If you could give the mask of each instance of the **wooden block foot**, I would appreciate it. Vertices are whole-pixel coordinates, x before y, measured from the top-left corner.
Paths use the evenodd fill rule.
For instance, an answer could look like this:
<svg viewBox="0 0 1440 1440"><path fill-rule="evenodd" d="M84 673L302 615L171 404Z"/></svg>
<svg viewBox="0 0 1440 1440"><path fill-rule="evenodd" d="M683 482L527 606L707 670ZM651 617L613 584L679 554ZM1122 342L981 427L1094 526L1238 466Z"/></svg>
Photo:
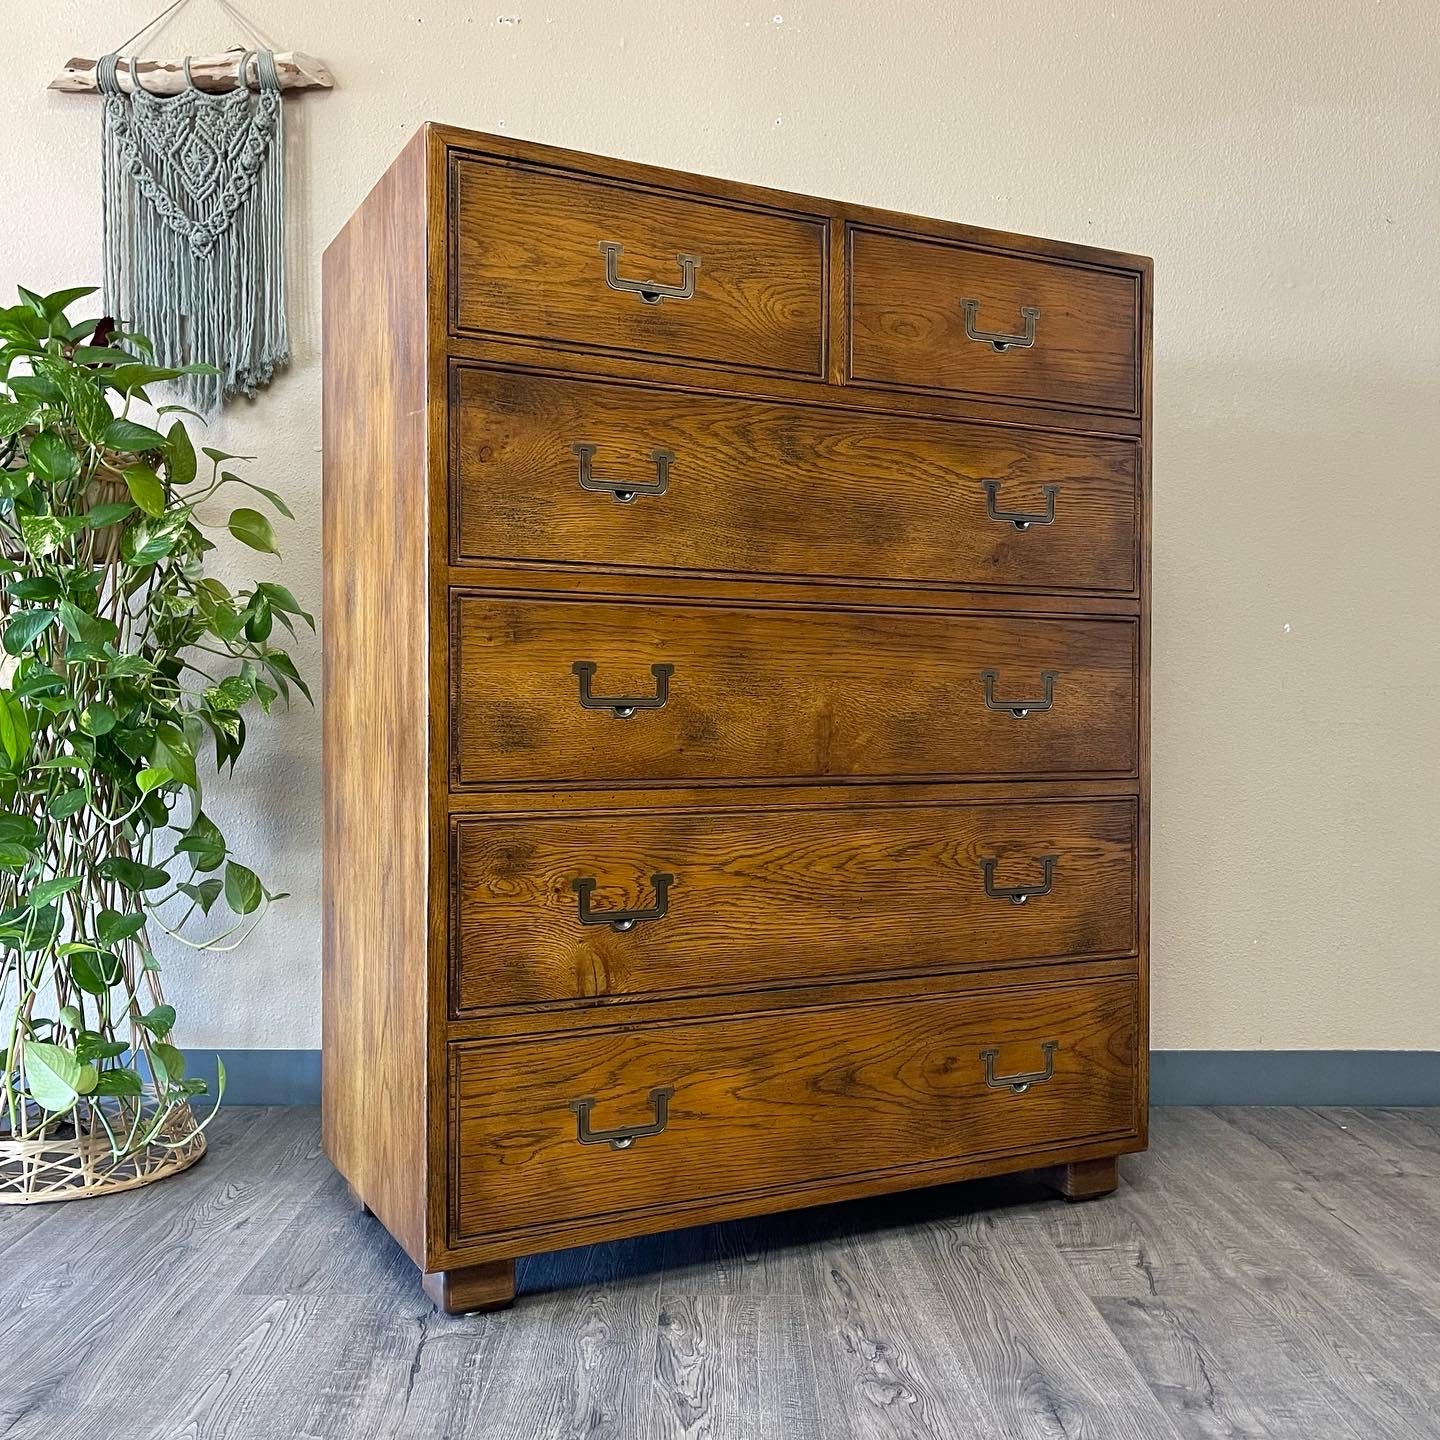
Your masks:
<svg viewBox="0 0 1440 1440"><path fill-rule="evenodd" d="M1118 1159L1112 1156L1051 1167L1039 1173L1042 1179L1071 1202L1098 1198L1114 1191L1118 1184Z"/></svg>
<svg viewBox="0 0 1440 1440"><path fill-rule="evenodd" d="M445 1313L455 1315L507 1308L513 1303L515 1295L515 1263L509 1259L450 1270L424 1273L422 1282L425 1293Z"/></svg>
<svg viewBox="0 0 1440 1440"><path fill-rule="evenodd" d="M353 1185L347 1182L346 1186L347 1192L352 1202L364 1215L369 1216L373 1215L373 1211L365 1203Z"/></svg>

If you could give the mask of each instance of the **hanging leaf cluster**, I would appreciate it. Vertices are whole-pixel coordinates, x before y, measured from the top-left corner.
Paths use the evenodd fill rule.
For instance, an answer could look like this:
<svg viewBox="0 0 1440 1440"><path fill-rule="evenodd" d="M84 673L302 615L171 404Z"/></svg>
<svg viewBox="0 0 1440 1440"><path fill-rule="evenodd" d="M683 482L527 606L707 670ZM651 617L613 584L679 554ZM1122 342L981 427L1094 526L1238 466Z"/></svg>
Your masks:
<svg viewBox="0 0 1440 1440"><path fill-rule="evenodd" d="M282 497L236 472L246 458L192 444L182 406L151 407L146 388L200 369L156 366L144 336L116 332L107 321L72 322L66 313L93 291L77 288L43 296L21 290L19 304L0 311L0 854L0 1135L51 1134L80 1108L100 1115L117 1153L173 1133L174 1112L209 1090L171 1040L176 1014L161 998L153 930L201 948L234 948L277 895L234 854L206 805L202 775L232 769L247 745L246 715L310 693L285 646L299 624L315 625L285 585L261 581L234 592L205 571L211 532L221 528L255 551L278 554L269 510L292 519ZM123 1134L103 1114L130 1118Z"/></svg>

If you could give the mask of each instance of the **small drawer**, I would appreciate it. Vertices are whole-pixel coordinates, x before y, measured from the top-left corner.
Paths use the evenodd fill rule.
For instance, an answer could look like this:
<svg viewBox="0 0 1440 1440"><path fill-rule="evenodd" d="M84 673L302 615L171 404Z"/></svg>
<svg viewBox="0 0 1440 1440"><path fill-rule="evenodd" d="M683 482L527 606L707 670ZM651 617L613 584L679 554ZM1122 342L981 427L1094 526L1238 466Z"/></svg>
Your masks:
<svg viewBox="0 0 1440 1440"><path fill-rule="evenodd" d="M543 1004L601 997L629 999L958 970L989 964L1132 954L1136 943L1136 801L1127 799L1078 802L934 803L908 806L856 803L824 809L569 815L551 818L461 818L453 823L454 918L451 939L451 1010L458 1016L498 1006Z"/></svg>
<svg viewBox="0 0 1440 1440"><path fill-rule="evenodd" d="M849 231L850 299L849 376L858 383L1131 415L1138 414L1140 272L975 248L963 243L854 227Z"/></svg>
<svg viewBox="0 0 1440 1440"><path fill-rule="evenodd" d="M1038 618L853 609L526 598L459 590L451 594L452 779L460 787L500 783L609 784L1132 774L1137 757L1136 623L1129 619Z"/></svg>
<svg viewBox="0 0 1440 1440"><path fill-rule="evenodd" d="M465 156L453 162L453 325L458 334L510 337L586 350L614 351L654 359L777 371L819 378L824 374L827 225L826 220L531 166Z"/></svg>
<svg viewBox="0 0 1440 1440"><path fill-rule="evenodd" d="M451 1047L451 1206L456 1242L607 1215L677 1209L704 1200L774 1189L802 1190L841 1178L1028 1151L1097 1137L1132 1136L1136 1126L1136 992L1129 977L1088 982L694 1020L526 1041L459 1044Z"/></svg>
<svg viewBox="0 0 1440 1440"><path fill-rule="evenodd" d="M455 554L459 560L521 560L565 565L880 583L1134 593L1137 563L1138 448L1134 441L668 392L599 381L524 375L457 364L453 373Z"/></svg>

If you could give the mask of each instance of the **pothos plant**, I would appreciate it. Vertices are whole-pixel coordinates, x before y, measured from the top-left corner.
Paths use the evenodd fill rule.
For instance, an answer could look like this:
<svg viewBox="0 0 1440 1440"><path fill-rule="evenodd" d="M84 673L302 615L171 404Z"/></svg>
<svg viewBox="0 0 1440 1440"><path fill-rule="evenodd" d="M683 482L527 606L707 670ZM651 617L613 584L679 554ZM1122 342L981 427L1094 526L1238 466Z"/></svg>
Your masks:
<svg viewBox="0 0 1440 1440"><path fill-rule="evenodd" d="M210 529L222 528L255 551L277 553L271 522L259 508L234 502L256 495L290 519L282 498L227 467L244 458L206 447L198 458L180 405L151 406L148 389L186 372L156 366L147 340L96 320L72 322L67 312L93 290L71 289L42 297L21 289L19 305L0 311L0 794L0 1137L47 1136L97 1117L116 1156L190 1132L189 1102L209 1091L170 1039L176 1012L162 1001L152 932L204 948L235 947L276 894L235 857L204 800L207 765L232 769L247 743L245 713L309 691L276 634L313 621L283 584L259 582L234 592L206 571Z"/></svg>

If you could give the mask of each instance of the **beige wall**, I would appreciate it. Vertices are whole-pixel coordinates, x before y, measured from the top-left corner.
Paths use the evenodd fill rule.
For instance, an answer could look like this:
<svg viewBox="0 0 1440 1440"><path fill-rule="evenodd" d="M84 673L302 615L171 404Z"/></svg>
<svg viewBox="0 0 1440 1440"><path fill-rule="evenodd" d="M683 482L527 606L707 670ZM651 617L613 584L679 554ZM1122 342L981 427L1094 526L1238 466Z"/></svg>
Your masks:
<svg viewBox="0 0 1440 1440"><path fill-rule="evenodd" d="M326 58L340 88L291 105L294 367L257 405L237 407L214 435L227 448L256 454L296 508L284 572L302 596L319 597L319 456L318 254L412 131L427 118L796 190L1149 253L1155 257L1154 1043L1163 1048L1440 1047L1440 103L1440 24L1433 0L1042 0L642 3L637 0L495 0L483 9L451 0L245 0L243 9L280 44ZM226 802L241 852L295 893L245 949L230 957L172 958L172 988L194 1043L289 1047L318 1044L318 725L303 713L287 725L259 725L255 762ZM0 287L59 288L98 273L98 102L46 94L42 86L71 53L98 54L159 9L159 0L7 2L0 110L4 183ZM160 47L169 54L232 42L220 6L196 0Z"/></svg>

